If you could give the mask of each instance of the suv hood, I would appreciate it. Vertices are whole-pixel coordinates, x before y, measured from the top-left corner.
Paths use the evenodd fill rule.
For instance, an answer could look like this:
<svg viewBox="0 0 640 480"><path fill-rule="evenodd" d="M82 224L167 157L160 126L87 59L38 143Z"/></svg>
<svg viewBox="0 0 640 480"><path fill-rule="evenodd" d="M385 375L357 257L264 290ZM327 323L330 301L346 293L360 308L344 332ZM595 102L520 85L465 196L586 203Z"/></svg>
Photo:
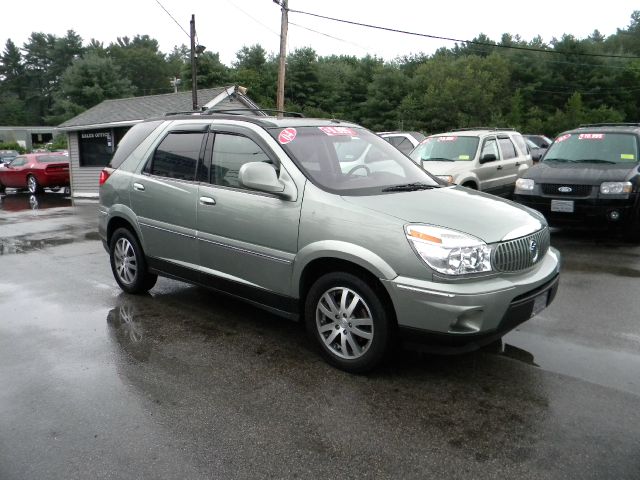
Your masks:
<svg viewBox="0 0 640 480"><path fill-rule="evenodd" d="M423 161L422 166L425 170L434 175L450 175L454 176L462 172L468 172L472 168L473 162L465 160L463 161Z"/></svg>
<svg viewBox="0 0 640 480"><path fill-rule="evenodd" d="M624 181L633 176L637 171L638 167L638 163L626 164L600 164L578 163L547 163L543 162L529 169L524 176L525 177L540 183L567 183L585 185L594 185L609 181Z"/></svg>
<svg viewBox="0 0 640 480"><path fill-rule="evenodd" d="M461 187L447 187L411 192L401 192L371 196L357 196L341 197L346 201L361 207L398 218L408 223L420 223L441 226L470 234L488 243L495 243L506 238L516 238L540 230L546 222L541 214L521 205L491 195Z"/></svg>

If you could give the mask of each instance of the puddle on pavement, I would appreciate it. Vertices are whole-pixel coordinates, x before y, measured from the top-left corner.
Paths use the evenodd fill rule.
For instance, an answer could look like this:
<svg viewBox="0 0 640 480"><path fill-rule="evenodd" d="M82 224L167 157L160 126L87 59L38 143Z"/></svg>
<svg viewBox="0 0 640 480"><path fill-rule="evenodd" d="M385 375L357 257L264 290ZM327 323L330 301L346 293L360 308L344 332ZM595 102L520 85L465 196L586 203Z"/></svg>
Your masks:
<svg viewBox="0 0 640 480"><path fill-rule="evenodd" d="M504 351L499 354L540 368L544 370L584 380L599 385L640 395L640 379L637 374L640 370L640 356L627 352L587 346L558 339L552 339L533 333L515 329L504 337Z"/></svg>
<svg viewBox="0 0 640 480"><path fill-rule="evenodd" d="M72 206L72 201L70 197L59 193L47 192L37 195L33 195L22 193L8 193L0 196L0 212L16 212L32 210L33 211Z"/></svg>

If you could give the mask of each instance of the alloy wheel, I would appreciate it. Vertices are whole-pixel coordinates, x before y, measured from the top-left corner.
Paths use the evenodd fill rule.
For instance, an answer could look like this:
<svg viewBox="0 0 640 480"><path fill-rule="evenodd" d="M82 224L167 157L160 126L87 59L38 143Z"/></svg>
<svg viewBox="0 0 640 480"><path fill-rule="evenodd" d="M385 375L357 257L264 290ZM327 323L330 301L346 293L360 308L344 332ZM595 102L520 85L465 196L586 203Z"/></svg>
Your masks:
<svg viewBox="0 0 640 480"><path fill-rule="evenodd" d="M117 240L114 251L115 268L118 276L121 281L126 284L132 284L136 279L138 267L135 251L128 239L122 237Z"/></svg>
<svg viewBox="0 0 640 480"><path fill-rule="evenodd" d="M370 347L373 339L374 331L373 319L369 307L361 296L353 290L345 287L337 287L328 290L321 296L316 308L316 326L321 339L332 354L344 359L352 360L361 357Z"/></svg>

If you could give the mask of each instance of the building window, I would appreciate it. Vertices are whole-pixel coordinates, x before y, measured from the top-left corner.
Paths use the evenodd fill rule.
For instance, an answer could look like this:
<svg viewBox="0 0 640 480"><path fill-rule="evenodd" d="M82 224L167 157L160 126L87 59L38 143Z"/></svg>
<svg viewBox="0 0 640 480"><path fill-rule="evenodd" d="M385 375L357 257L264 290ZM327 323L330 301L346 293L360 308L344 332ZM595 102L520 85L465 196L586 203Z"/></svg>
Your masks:
<svg viewBox="0 0 640 480"><path fill-rule="evenodd" d="M79 165L82 167L92 167L90 166L100 167L107 166L112 158L114 150L112 129L106 130L89 130L79 132Z"/></svg>

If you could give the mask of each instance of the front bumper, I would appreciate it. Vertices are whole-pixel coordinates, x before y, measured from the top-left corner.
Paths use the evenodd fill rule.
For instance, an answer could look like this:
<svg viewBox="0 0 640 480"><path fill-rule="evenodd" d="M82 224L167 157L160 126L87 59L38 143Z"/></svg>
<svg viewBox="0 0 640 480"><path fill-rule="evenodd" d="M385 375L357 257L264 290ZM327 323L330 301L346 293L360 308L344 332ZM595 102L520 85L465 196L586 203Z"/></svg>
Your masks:
<svg viewBox="0 0 640 480"><path fill-rule="evenodd" d="M557 197L515 194L514 201L536 210L543 214L551 225L596 225L617 224L621 225L631 223L637 216L636 206L637 202L636 193L626 198L605 198L597 197L583 198ZM551 210L552 200L573 201L574 212L556 212Z"/></svg>
<svg viewBox="0 0 640 480"><path fill-rule="evenodd" d="M383 282L392 300L401 336L411 343L427 343L437 345L448 350L472 350L502 336L532 316L535 301L536 308L545 307L553 301L558 287L560 260L560 253L551 247L544 259L532 269L514 274L505 274L472 282L440 283L402 277Z"/></svg>

